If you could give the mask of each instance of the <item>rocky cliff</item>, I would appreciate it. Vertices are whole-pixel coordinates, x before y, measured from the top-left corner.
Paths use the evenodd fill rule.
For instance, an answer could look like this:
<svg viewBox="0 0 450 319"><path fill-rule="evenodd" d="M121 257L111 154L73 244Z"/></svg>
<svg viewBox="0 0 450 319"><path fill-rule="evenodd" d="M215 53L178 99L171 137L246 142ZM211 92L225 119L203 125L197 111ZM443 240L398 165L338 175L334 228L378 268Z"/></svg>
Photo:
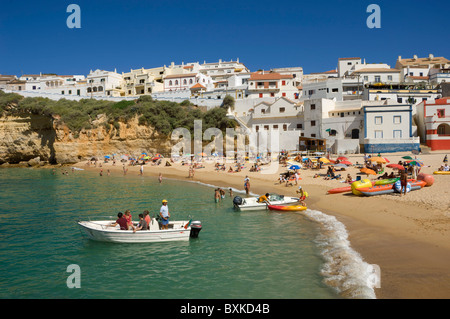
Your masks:
<svg viewBox="0 0 450 319"><path fill-rule="evenodd" d="M51 164L63 164L74 163L94 157L101 157L108 154L132 154L137 155L143 152L152 153L169 153L172 145L170 139L160 135L152 128L138 124L138 119L134 118L126 123L120 122L115 125L107 124L105 116L100 116L91 123L93 128L81 130L79 134L73 134L65 124L55 117L27 114L20 115L3 115L0 119L0 164L7 163L18 163L22 162L38 163L47 162Z"/></svg>

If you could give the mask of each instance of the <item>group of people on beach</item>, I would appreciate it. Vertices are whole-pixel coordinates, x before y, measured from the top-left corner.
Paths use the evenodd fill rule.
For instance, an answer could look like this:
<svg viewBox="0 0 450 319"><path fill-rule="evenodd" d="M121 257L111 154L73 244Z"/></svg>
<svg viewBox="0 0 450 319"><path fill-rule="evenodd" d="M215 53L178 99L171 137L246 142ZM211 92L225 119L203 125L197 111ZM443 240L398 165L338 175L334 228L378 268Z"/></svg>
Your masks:
<svg viewBox="0 0 450 319"><path fill-rule="evenodd" d="M149 230L150 228L151 219L149 215L149 211L145 210L143 213L139 214L139 223L135 226L132 220L132 216L130 210L127 210L123 213L119 212L117 216L117 220L109 225L111 227L115 227L119 224L120 230L131 230L134 232L138 231ZM169 222L170 215L168 207L168 200L162 200L162 205L159 212L161 228L163 230L167 230Z"/></svg>

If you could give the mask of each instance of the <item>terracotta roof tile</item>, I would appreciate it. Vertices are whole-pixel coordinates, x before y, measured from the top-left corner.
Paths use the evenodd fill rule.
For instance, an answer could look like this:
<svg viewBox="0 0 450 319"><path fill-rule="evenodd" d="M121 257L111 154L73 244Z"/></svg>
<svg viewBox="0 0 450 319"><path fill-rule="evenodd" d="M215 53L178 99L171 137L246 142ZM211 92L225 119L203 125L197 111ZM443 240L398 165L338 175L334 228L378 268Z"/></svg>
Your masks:
<svg viewBox="0 0 450 319"><path fill-rule="evenodd" d="M279 73L262 73L254 72L256 73L251 73L250 79L248 80L276 80L293 78L293 75L291 74L285 74L283 75Z"/></svg>

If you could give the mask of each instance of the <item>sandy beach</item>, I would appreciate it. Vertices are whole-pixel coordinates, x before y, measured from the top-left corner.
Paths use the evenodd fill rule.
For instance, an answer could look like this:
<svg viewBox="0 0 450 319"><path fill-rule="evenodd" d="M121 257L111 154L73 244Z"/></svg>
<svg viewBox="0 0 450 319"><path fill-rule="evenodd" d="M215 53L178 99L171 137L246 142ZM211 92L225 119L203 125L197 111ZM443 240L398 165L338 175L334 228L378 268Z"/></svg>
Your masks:
<svg viewBox="0 0 450 319"><path fill-rule="evenodd" d="M334 216L346 226L352 248L359 253L366 263L379 265L381 272L381 287L375 289L376 297L382 299L439 298L450 298L450 175L434 175L434 184L430 187L425 187L402 196L396 193L369 197L359 197L349 193L327 194L327 190L349 185L337 180L325 180L326 166L320 170L303 169L299 170L301 179L298 183L309 193L307 204L308 208L321 211L326 214ZM243 190L244 178L248 175L251 182L251 192L258 194L274 192L290 196L296 195L297 185L287 186L278 182L279 173L284 172L288 169L280 164L275 174L264 174L264 166L262 172L248 172L251 165L247 163L241 172L228 173L229 163L226 171L215 171L214 162L204 163L204 168L196 169L194 177L189 179L189 166L183 166L179 163L172 163L172 166L164 166L166 159L163 159L163 165L155 166L148 163L144 167L144 177L154 178L156 183L160 172L164 178L197 181L226 188L232 187ZM421 169L421 173L431 174L441 166L446 152L432 152L428 154L421 154L417 156L426 164ZM103 176L107 176L107 169L111 174L123 174L123 164L118 160L114 166L111 162L95 167L82 161L74 166L99 172L103 169ZM409 153L382 154L392 163L396 163ZM127 175L139 176L140 166L127 166ZM347 155L350 162L363 163L363 154ZM349 173L354 179L360 171L354 167L349 167L342 173L344 177ZM362 178L375 179L379 176L363 175ZM316 173L323 175L314 179ZM392 169L385 168L390 173Z"/></svg>

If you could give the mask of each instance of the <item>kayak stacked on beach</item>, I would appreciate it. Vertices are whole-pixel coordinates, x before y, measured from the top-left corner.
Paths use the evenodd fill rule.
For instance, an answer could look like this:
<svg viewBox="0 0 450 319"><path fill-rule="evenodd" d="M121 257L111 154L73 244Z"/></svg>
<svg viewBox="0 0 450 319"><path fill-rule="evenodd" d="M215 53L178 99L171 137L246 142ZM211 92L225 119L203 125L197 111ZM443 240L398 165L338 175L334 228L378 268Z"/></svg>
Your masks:
<svg viewBox="0 0 450 319"><path fill-rule="evenodd" d="M401 192L402 187L399 178L391 178L375 181L371 181L367 179L363 179L358 181L353 182L350 186L335 188L327 191L330 194L334 194L347 192L351 192L355 195L360 196L371 196L392 193L397 192ZM426 186L430 186L434 183L434 179L432 175L426 174L419 174L418 179L409 179L406 188L407 192L420 189Z"/></svg>
<svg viewBox="0 0 450 319"><path fill-rule="evenodd" d="M399 179L386 180L382 182L372 184L371 180L364 179L364 180L352 183L352 194L359 196L370 196L387 194L396 192L400 194L403 188ZM406 192L420 189L426 186L429 186L426 181L422 180L409 179L406 186Z"/></svg>

